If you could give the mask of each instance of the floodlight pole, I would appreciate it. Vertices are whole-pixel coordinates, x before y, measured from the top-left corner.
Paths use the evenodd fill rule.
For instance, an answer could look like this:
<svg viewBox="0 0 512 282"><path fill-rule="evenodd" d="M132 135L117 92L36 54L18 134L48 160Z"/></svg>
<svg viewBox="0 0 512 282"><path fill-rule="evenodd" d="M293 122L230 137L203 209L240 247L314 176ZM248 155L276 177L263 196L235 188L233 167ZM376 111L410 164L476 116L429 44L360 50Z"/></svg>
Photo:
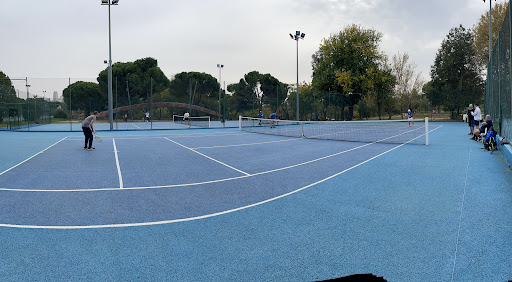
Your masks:
<svg viewBox="0 0 512 282"><path fill-rule="evenodd" d="M219 116L219 121L221 121L221 91L222 87L221 82L221 71L224 66L223 64L217 64L217 66L219 69L219 112L218 110Z"/></svg>
<svg viewBox="0 0 512 282"><path fill-rule="evenodd" d="M492 54L492 5L492 0L489 0L489 51L489 55L488 72L487 83L488 91L489 95L492 91ZM485 3L485 0L482 1Z"/></svg>
<svg viewBox="0 0 512 282"><path fill-rule="evenodd" d="M298 122L299 120L299 87L298 68L298 45L299 39L304 39L305 35L306 34L299 32L301 31L296 31L295 35L290 34L291 39L296 41L296 50L297 50L296 54L297 58L296 63L297 76L296 93L296 97L297 101L296 106L296 113L297 111L296 118Z"/></svg>
<svg viewBox="0 0 512 282"><path fill-rule="evenodd" d="M489 8L490 6L489 13L489 61L491 61L491 57L492 43L492 0L489 0ZM485 4L485 0L483 0L484 2Z"/></svg>
<svg viewBox="0 0 512 282"><path fill-rule="evenodd" d="M298 37L296 40L296 79L297 77L296 84L296 97L297 101L296 106L296 111L297 113L296 116L298 122L300 120L299 115L299 86L298 69Z"/></svg>
<svg viewBox="0 0 512 282"><path fill-rule="evenodd" d="M108 78L108 114L109 118L110 130L113 130L113 103L112 82L112 69L111 48L111 25L110 6L113 5L117 5L119 1L120 0L102 0L102 5L108 5L109 30L109 57Z"/></svg>

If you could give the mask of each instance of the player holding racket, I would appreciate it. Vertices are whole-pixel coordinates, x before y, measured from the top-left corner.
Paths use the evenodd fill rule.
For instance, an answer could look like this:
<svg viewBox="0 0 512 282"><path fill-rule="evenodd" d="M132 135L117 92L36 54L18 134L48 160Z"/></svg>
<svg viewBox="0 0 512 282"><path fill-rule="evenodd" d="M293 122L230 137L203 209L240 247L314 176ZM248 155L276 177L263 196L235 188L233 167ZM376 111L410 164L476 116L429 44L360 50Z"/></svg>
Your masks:
<svg viewBox="0 0 512 282"><path fill-rule="evenodd" d="M98 113L97 111L94 111L93 115L91 115L86 118L85 119L82 124L82 128L85 138L85 142L84 149L91 150L96 149L92 147L93 140L93 136L92 133L96 134L96 132L93 127L93 124L96 120Z"/></svg>
<svg viewBox="0 0 512 282"><path fill-rule="evenodd" d="M411 110L409 108L408 110L408 114L407 112L408 118L409 127L411 127L411 122L413 127L414 127L413 116L413 114Z"/></svg>

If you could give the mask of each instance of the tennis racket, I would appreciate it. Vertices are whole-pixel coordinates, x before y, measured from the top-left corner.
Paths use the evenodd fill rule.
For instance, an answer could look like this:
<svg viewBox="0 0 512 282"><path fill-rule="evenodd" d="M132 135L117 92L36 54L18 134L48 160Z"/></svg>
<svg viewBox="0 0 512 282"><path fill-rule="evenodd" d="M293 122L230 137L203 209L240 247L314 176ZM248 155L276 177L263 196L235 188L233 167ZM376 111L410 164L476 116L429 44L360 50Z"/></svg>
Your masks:
<svg viewBox="0 0 512 282"><path fill-rule="evenodd" d="M96 134L95 133L96 140L97 138L96 142L99 144L101 144L103 141L103 139L99 136Z"/></svg>

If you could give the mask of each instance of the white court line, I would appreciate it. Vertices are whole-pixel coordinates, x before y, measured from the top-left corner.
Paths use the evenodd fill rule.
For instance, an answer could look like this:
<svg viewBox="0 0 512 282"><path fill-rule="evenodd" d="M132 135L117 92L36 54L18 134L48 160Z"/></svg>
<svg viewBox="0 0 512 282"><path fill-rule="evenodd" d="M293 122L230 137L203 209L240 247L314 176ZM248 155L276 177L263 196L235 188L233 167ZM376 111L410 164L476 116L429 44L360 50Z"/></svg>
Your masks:
<svg viewBox="0 0 512 282"><path fill-rule="evenodd" d="M142 129L140 127L132 123L131 125L139 129Z"/></svg>
<svg viewBox="0 0 512 282"><path fill-rule="evenodd" d="M218 134L212 133L209 134L201 133L183 134L167 135L164 136L175 138L193 138L199 136L224 136L243 135L251 135L250 133L244 132L235 132L233 133Z"/></svg>
<svg viewBox="0 0 512 282"><path fill-rule="evenodd" d="M250 176L251 175L243 171L228 165L222 162L208 156L197 151L193 149L183 145L166 137L163 138L166 139L182 147L192 151L211 160L223 165L234 170L239 172L248 176Z"/></svg>
<svg viewBox="0 0 512 282"><path fill-rule="evenodd" d="M468 179L469 173L469 168L471 161L471 157L472 153L471 150L472 146L469 146L469 150L466 169L466 174L463 193L461 203L460 212L458 221L457 226L457 234L455 247L453 265L452 270L451 281L453 281L454 277L457 259L458 252L460 240L460 236L461 228L463 217L464 207L467 190Z"/></svg>
<svg viewBox="0 0 512 282"><path fill-rule="evenodd" d="M9 171L26 162L31 159L47 150L67 138L68 137L64 137L64 138L60 140L43 150L32 156L25 160L10 168L0 173L0 175L1 175Z"/></svg>
<svg viewBox="0 0 512 282"><path fill-rule="evenodd" d="M405 142L393 148L342 171L318 181L293 191L262 201L252 204L228 210L220 212L199 216L194 217L171 220L148 222L135 223L117 224L96 225L80 226L49 226L27 225L0 224L0 227L22 228L39 229L94 229L103 228L126 227L146 226L167 224L191 221L213 217L235 212L257 206L282 198L283 198L311 187L326 181L342 174L366 163L398 148L406 144Z"/></svg>
<svg viewBox="0 0 512 282"><path fill-rule="evenodd" d="M173 135L138 135L124 136L120 136L114 137L117 139L129 140L146 139L155 139L168 137L171 138L192 138L208 136L222 136L245 135L254 135L251 133L245 132L243 133L220 134L212 134L196 133L184 135L177 134ZM83 140L83 138L73 137L68 137L65 141L70 141ZM115 136L101 136L104 138L112 138Z"/></svg>
<svg viewBox="0 0 512 282"><path fill-rule="evenodd" d="M114 139L112 139L113 143L114 150L116 163L118 173L119 183L120 189L123 189L123 181L121 172L119 163L117 147Z"/></svg>
<svg viewBox="0 0 512 282"><path fill-rule="evenodd" d="M253 143L240 144L232 145L215 146L203 147L199 147L191 148L195 150L197 149L201 149L220 148L234 147L245 146L257 145L273 143L284 142L300 140L303 138L293 138L291 139L286 139L274 141L261 142Z"/></svg>
<svg viewBox="0 0 512 282"><path fill-rule="evenodd" d="M309 161L289 166L253 174L249 174L241 176L202 182L168 185L155 186L139 187L124 187L123 190L138 190L155 189L172 188L181 187L196 186L200 185L217 183L240 179L255 176L271 173L292 168L304 165L315 162L332 157L361 148L372 145L378 142L373 142L356 147L343 151ZM0 188L0 191L30 192L89 192L108 191L121 190L118 188L103 188L81 189L54 190L42 189L24 189L4 188ZM413 139L408 142L404 143L404 145L414 140L423 136L423 134ZM432 132L442 127L440 126L428 132Z"/></svg>

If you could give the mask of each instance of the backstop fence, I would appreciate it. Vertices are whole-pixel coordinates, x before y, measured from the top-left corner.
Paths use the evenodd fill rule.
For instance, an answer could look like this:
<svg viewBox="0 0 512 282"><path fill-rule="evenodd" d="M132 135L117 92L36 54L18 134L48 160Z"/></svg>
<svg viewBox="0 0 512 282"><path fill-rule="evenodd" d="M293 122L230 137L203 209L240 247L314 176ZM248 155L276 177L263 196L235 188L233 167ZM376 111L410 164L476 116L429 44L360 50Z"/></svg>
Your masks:
<svg viewBox="0 0 512 282"><path fill-rule="evenodd" d="M510 12L511 1L509 1L506 12L505 18L497 40L493 47L490 60L488 64L487 77L485 88L485 114L490 114L496 131L503 137L507 139L512 139L512 82L511 69L512 65L511 46L511 29L512 15Z"/></svg>

